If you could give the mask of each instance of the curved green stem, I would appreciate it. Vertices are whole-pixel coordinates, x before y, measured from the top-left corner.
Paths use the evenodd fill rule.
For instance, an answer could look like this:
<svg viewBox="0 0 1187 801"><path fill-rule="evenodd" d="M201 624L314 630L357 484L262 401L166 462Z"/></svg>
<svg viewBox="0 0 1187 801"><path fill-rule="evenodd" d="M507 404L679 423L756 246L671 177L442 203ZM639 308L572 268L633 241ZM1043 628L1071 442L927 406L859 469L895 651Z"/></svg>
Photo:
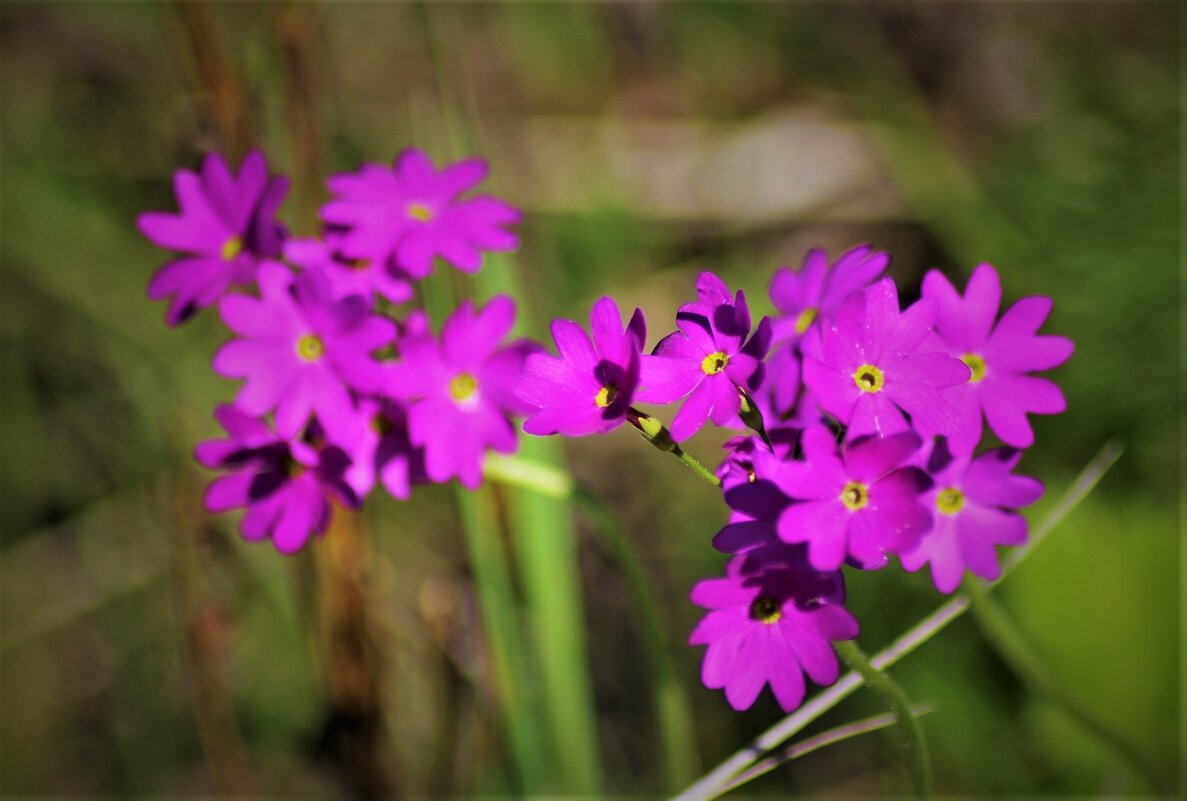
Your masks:
<svg viewBox="0 0 1187 801"><path fill-rule="evenodd" d="M1094 735L1128 765L1132 772L1143 780L1153 792L1162 792L1164 788L1157 770L1125 739L1112 730L1070 694L1059 687L1002 607L988 595L982 582L970 578L965 581L964 588L970 600L970 608L985 638L1010 669L1033 693L1050 701L1060 707L1081 726Z"/></svg>
<svg viewBox="0 0 1187 801"><path fill-rule="evenodd" d="M888 675L877 669L855 641L840 641L833 644L837 653L849 668L860 675L868 687L878 693L894 713L902 747L904 759L907 765L914 793L918 798L925 799L930 796L930 781L929 758L926 743L921 726L912 709L910 701L903 690Z"/></svg>
<svg viewBox="0 0 1187 801"><path fill-rule="evenodd" d="M653 446L662 451L673 454L695 473L716 488L722 487L721 480L711 471L682 449L672 437L670 432L659 420L632 407L627 413L627 419Z"/></svg>

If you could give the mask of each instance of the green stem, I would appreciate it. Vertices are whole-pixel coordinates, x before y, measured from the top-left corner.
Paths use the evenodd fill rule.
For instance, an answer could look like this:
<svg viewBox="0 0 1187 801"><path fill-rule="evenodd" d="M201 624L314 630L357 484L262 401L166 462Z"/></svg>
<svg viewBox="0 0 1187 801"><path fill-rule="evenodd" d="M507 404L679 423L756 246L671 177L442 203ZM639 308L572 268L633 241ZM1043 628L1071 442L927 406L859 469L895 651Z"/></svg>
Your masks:
<svg viewBox="0 0 1187 801"><path fill-rule="evenodd" d="M869 687L880 695L895 715L904 759L907 764L914 793L918 798L925 799L930 795L929 757L922 728L912 709L910 701L902 689L885 673L874 667L860 647L853 641L840 641L833 644L837 653L849 668L858 673Z"/></svg>
<svg viewBox="0 0 1187 801"><path fill-rule="evenodd" d="M1128 765L1134 775L1141 778L1153 792L1162 792L1164 788L1157 771L1128 741L1113 731L1069 693L1059 687L1002 607L988 595L982 582L969 577L963 585L970 600L970 608L985 638L1014 674L1035 694L1060 707L1082 727L1094 735Z"/></svg>
<svg viewBox="0 0 1187 801"><path fill-rule="evenodd" d="M672 437L670 431L657 419L637 410L632 407L627 413L627 421L638 430L643 437L659 450L673 454L695 473L716 488L720 489L722 485L721 480L711 471L682 449Z"/></svg>
<svg viewBox="0 0 1187 801"><path fill-rule="evenodd" d="M458 489L457 499L473 571L500 708L508 745L517 774L517 791L529 794L543 789L548 772L541 726L532 692L533 683L526 659L526 650L517 613L512 580L494 521L499 517L489 487L473 492Z"/></svg>

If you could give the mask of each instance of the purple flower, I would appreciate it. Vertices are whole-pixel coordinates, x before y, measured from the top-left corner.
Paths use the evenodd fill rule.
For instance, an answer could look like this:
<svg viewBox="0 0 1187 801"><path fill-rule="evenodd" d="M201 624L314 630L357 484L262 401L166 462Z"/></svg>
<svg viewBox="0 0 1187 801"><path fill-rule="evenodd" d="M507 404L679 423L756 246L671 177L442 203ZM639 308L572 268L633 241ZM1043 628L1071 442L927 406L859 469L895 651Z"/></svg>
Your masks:
<svg viewBox="0 0 1187 801"><path fill-rule="evenodd" d="M426 473L432 481L443 482L456 475L467 488L476 488L481 484L483 456L488 447L500 453L513 453L518 446L516 429L507 416L534 411L513 393L522 374L525 358L539 346L523 340L502 348L498 347L514 324L515 306L510 297L499 295L478 311L466 301L445 321L439 341L430 336L411 338L401 342L402 361L392 367L388 395L412 400L407 417L412 444L424 447Z"/></svg>
<svg viewBox="0 0 1187 801"><path fill-rule="evenodd" d="M941 433L955 432L963 424L959 413L944 397L941 390L966 382L970 374L969 367L941 352L917 352L929 335L936 313L934 302L924 298L900 314L897 292L893 281L887 277L863 293L852 293L843 304L833 323L824 328L820 358L804 356L804 381L817 396L821 407L848 427L848 437L877 433L885 436L909 429L902 412L910 413L913 425Z"/></svg>
<svg viewBox="0 0 1187 801"><path fill-rule="evenodd" d="M216 303L233 284L251 284L260 261L280 256L286 230L275 219L276 212L288 189L287 177L269 177L264 156L254 151L245 158L237 175L233 175L222 156L212 153L204 158L201 174L181 169L174 174L174 186L180 212L147 212L140 215L137 224L143 235L156 245L184 254L158 270L146 291L151 300L173 297L165 320L171 326L187 320L196 311Z"/></svg>
<svg viewBox="0 0 1187 801"><path fill-rule="evenodd" d="M224 404L216 410L215 417L228 434L228 439L199 442L194 451L195 459L206 468L230 471L212 482L205 493L205 506L212 514L244 506L247 510L239 527L245 539L255 541L270 537L278 552L289 554L298 551L313 533L324 534L332 513L331 500L350 506L357 506L357 497L343 477L350 460L340 448L279 437L263 423L230 404ZM317 426L310 426L317 439Z"/></svg>
<svg viewBox="0 0 1187 801"><path fill-rule="evenodd" d="M345 478L360 499L369 492L378 479L393 497L403 500L409 499L413 483L425 480L423 452L412 445L408 429L406 408L400 402L385 398L361 398L358 402L351 434L342 435L340 439L352 462Z"/></svg>
<svg viewBox="0 0 1187 801"><path fill-rule="evenodd" d="M327 276L333 295L339 298L354 294L361 295L370 303L374 295L378 294L393 304L399 304L411 299L414 295L410 278L389 260L347 259L340 254L342 234L331 230L325 233L324 238L290 239L285 244L284 252L286 260L306 270L320 270Z"/></svg>
<svg viewBox="0 0 1187 801"><path fill-rule="evenodd" d="M259 273L260 298L229 296L220 303L220 314L230 330L244 338L225 344L214 357L214 371L225 377L247 379L235 401L249 415L262 415L274 408L277 431L287 438L301 431L314 411L330 432L337 434L337 426L354 411L347 387L366 392L378 388L381 368L368 354L392 341L396 325L384 317L370 314L367 302L358 296L334 300L324 275L317 271L305 272L294 278L288 269L277 263L265 263Z"/></svg>
<svg viewBox="0 0 1187 801"><path fill-rule="evenodd" d="M916 547L900 555L903 568L913 572L930 562L933 582L939 591L950 594L958 587L966 567L982 579L995 580L1000 576L1000 568L995 550L996 545L1021 545L1027 540L1028 529L1025 517L1013 511L1036 502L1043 494L1043 486L1037 479L1011 474L1022 455L1021 451L1010 448L996 449L977 456L952 456L943 444L935 446L926 463L934 485L921 499L936 511L933 526Z"/></svg>
<svg viewBox="0 0 1187 801"><path fill-rule="evenodd" d="M516 388L517 396L536 409L524 423L524 432L537 435L561 434L576 437L613 430L624 421L639 381L640 355L647 334L642 310L636 309L624 332L620 311L612 298L604 296L593 305L590 317L592 340L576 322L562 319L553 320L551 329L558 353L558 358L542 352L528 356L522 378Z"/></svg>
<svg viewBox="0 0 1187 801"><path fill-rule="evenodd" d="M780 707L788 713L798 707L805 694L804 672L818 685L831 685L839 675L839 665L830 642L854 639L859 633L858 621L843 607L844 587L840 572L819 572L805 563L802 548L777 545L730 559L726 578L700 581L691 592L691 602L709 610L689 637L690 645L707 645L702 668L702 682L711 689L724 688L728 702L736 710L748 709L768 682Z"/></svg>
<svg viewBox="0 0 1187 801"><path fill-rule="evenodd" d="M1067 407L1060 389L1052 382L1025 374L1054 368L1068 359L1075 348L1070 340L1060 336L1041 336L1036 333L1051 311L1052 301L1046 297L1026 297L1013 304L994 325L1002 296L997 270L984 263L973 272L963 298L939 271L930 271L923 282L923 296L937 304L936 333L929 342L932 347L962 360L970 369L969 379L945 393L961 414L963 425L948 434L949 443L954 453L971 454L982 436L982 411L993 432L1008 445L1023 448L1033 445L1034 435L1026 414L1057 414ZM919 431L923 434L944 433L922 424Z"/></svg>
<svg viewBox="0 0 1187 801"><path fill-rule="evenodd" d="M476 272L481 268L482 250L509 251L518 246L518 237L504 228L519 222L521 215L515 208L491 196L479 195L461 200L460 196L480 182L488 172L485 161L476 158L464 160L437 171L430 159L420 150L404 149L391 169L379 164L364 164L357 172L334 175L327 183L335 197L321 208L321 220L345 229L342 248L344 257L385 263L390 259L415 280L421 279L432 273L434 256L439 256L465 272Z"/></svg>
<svg viewBox="0 0 1187 801"><path fill-rule="evenodd" d="M887 553L901 553L914 547L931 524L931 515L919 497L930 485L926 475L918 468L905 466L921 445L918 436L910 431L886 437L868 437L849 441L838 454L835 438L829 430L821 426L805 430L801 442L806 461L785 463L777 478L778 486L788 497L801 502L789 504L778 517L778 534L786 543L807 542L810 564L821 570L836 570L850 555L862 568L871 569L885 565Z"/></svg>
<svg viewBox="0 0 1187 801"><path fill-rule="evenodd" d="M827 253L822 249L814 248L806 255L801 269L797 271L784 267L775 272L770 285L770 299L780 314L773 322L773 341L777 344L796 341L814 325L819 327L820 321L832 318L852 292L865 289L885 271L891 261L888 253L873 250L868 244L853 248L841 255L830 268Z"/></svg>
<svg viewBox="0 0 1187 801"><path fill-rule="evenodd" d="M739 415L741 390L753 391L762 383L764 358L770 341L770 322L765 316L750 339L751 320L744 294L740 289L732 299L727 286L714 273L704 272L698 278L697 289L699 301L681 306L677 316L677 331L664 338L654 349L654 358L645 359L642 366L642 387L637 394L638 401L655 403L668 403L689 396L671 423L671 434L677 442L694 435L709 418L718 426L727 425Z"/></svg>

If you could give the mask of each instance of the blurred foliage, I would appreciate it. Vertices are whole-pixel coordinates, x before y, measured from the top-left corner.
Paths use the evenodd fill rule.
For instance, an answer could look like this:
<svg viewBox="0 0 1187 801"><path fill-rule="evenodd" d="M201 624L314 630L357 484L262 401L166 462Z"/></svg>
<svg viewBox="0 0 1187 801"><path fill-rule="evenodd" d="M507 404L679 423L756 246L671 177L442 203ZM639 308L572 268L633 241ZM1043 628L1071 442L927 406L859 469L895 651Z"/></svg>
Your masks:
<svg viewBox="0 0 1187 801"><path fill-rule="evenodd" d="M431 4L203 5L227 80L240 92L244 142L226 142L181 16L168 4L5 3L0 9L0 280L0 531L0 794L179 794L228 788L342 797L349 792L329 710L316 607L317 558L288 559L239 541L232 519L206 517L197 506L204 477L187 456L194 441L216 433L209 411L234 391L207 366L224 332L211 312L171 332L143 288L163 257L134 232L138 210L171 207L170 173L209 150L261 146L280 171L308 174L310 142L323 170L350 169L416 143L440 157L459 147L448 120L466 118L498 190L527 212L518 262L537 334L554 315L581 319L600 293L646 309L655 341L701 269L716 269L763 307L769 273L817 244L836 250L862 240L893 251L895 276L911 286L933 265L961 279L982 259L1000 267L1008 299L1041 292L1056 299L1048 329L1074 337L1077 355L1055 374L1070 400L1067 415L1037 421L1038 445L1023 466L1057 491L1108 437L1120 438L1127 453L1098 491L1000 591L1008 609L1065 686L1171 774L1183 752L1175 725L1180 673L1175 499L1182 493L1179 331L1178 9L1172 4ZM361 572L382 665L382 716L399 785L410 792L480 794L505 788L507 756L461 523L449 488L425 488L411 501L368 504L369 553ZM1025 693L965 619L895 670L912 697L938 705L924 723L933 745L937 791L974 794L1095 793L1130 788L1121 766L1051 706ZM682 645L698 614L685 600L690 585L724 565L707 541L725 519L725 507L688 472L624 432L565 444L573 470L623 521L671 628L669 651L691 699L702 763L712 765L780 717L769 696L741 716L698 682L699 650ZM609 794L666 792L641 631L620 567L582 524L578 553L604 786ZM756 782L754 792L887 793L905 786L890 733L830 747ZM939 602L926 576L889 571L851 576L849 594L871 652ZM879 710L876 698L861 692L817 725L822 728ZM300 234L324 188L305 183L287 209ZM309 129L294 124L291 97L306 90ZM712 463L717 444L709 434L690 449ZM307 67L307 87L294 82L293 53Z"/></svg>

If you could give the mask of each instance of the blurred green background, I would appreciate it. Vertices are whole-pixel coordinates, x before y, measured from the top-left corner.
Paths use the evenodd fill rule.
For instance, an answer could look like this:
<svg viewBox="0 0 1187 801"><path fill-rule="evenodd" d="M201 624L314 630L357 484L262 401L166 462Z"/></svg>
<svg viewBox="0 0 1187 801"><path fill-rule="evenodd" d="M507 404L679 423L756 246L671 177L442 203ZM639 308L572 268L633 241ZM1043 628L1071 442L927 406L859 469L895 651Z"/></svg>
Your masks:
<svg viewBox="0 0 1187 801"><path fill-rule="evenodd" d="M0 793L92 795L227 793L328 797L481 795L529 790L652 797L675 791L782 717L769 695L742 715L698 682L700 650L682 644L698 616L686 599L690 585L724 567L708 542L727 515L715 492L628 432L562 444L572 470L621 522L656 604L666 643L649 636L617 553L581 514L572 547L580 575L558 591L577 617L576 668L539 659L554 631L524 623L512 715L541 745L538 783L526 782L504 725L508 687L498 685L454 490L426 487L408 504L374 498L364 514L293 560L239 541L233 516L209 517L199 507L205 476L187 456L194 441L217 434L210 410L235 390L208 370L225 332L211 312L171 332L143 288L164 257L134 231L139 210L173 208L169 176L213 148L236 156L256 145L296 184L283 213L295 233L310 234L325 175L417 145L442 159L478 152L492 163L491 186L526 212L520 253L453 287L482 293L517 273L534 334L553 316L581 319L601 293L646 309L654 343L702 269L714 269L764 307L768 275L818 245L837 250L865 241L894 253L892 273L912 295L924 270L938 266L960 282L982 260L1001 269L1007 300L1038 292L1056 299L1047 330L1075 338L1077 355L1055 374L1070 401L1067 415L1035 421L1039 444L1022 464L1056 495L1108 438L1126 451L1102 485L998 591L1006 607L1059 682L1174 781L1181 765L1180 556L1183 420L1179 71L1183 11L1176 3L742 4L86 4L5 2L0 9L0 248L3 314L0 320ZM1055 706L1029 693L987 646L972 619L962 619L892 671L914 699L937 705L925 720L938 792L963 795L1106 794L1141 790L1120 762ZM810 755L746 788L747 793L879 795L906 791L892 733L880 732ZM927 577L891 570L849 577L866 651L878 649L940 602ZM513 520L494 547L518 621L548 620L549 602L534 595ZM670 663L677 682L664 735L653 708L657 664ZM813 731L880 711L878 698L861 691L814 726ZM556 702L588 697L597 732L566 729ZM507 499L488 492L462 506L489 526ZM715 463L717 442L708 434L690 450ZM525 525L548 531L547 509Z"/></svg>

